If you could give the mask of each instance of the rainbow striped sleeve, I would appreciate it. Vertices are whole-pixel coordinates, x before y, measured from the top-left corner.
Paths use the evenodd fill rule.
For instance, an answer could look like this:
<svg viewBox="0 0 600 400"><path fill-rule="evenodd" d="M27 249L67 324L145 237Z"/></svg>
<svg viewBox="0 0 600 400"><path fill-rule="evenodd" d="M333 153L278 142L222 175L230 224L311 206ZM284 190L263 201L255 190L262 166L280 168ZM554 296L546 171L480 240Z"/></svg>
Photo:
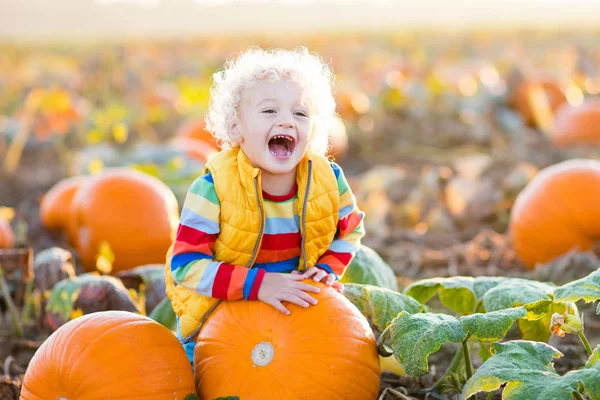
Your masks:
<svg viewBox="0 0 600 400"><path fill-rule="evenodd" d="M331 166L336 176L340 198L339 209L339 219L336 234L329 248L321 257L315 265L329 273L335 274L336 278L341 277L345 269L350 263L356 252L360 246L360 242L365 233L363 221L364 217L364 213L359 210L354 196L339 165L332 162Z"/></svg>
<svg viewBox="0 0 600 400"><path fill-rule="evenodd" d="M208 173L196 179L188 190L181 215L171 260L171 274L176 283L199 294L220 299L233 300L245 299L250 300L255 300L265 271L228 264L214 260L214 245L220 230L219 224L220 216L220 203L215 190L212 174Z"/></svg>

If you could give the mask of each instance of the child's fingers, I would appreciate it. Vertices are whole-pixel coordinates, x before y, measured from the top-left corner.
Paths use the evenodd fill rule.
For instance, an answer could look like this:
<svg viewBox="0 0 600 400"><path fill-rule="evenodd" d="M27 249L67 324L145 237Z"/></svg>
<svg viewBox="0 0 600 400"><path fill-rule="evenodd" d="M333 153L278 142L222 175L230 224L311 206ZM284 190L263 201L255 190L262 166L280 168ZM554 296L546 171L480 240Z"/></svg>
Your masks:
<svg viewBox="0 0 600 400"><path fill-rule="evenodd" d="M290 315L290 311L278 300L274 300L272 303L268 303L279 311L286 315Z"/></svg>
<svg viewBox="0 0 600 400"><path fill-rule="evenodd" d="M295 304L304 308L307 308L310 304L294 294L290 293L285 293L281 295L279 299L285 301Z"/></svg>
<svg viewBox="0 0 600 400"><path fill-rule="evenodd" d="M292 293L296 296L310 304L314 305L317 304L318 301L314 298L308 294L300 290L297 290Z"/></svg>
<svg viewBox="0 0 600 400"><path fill-rule="evenodd" d="M310 268L303 273L304 277L308 278L322 270L316 267L312 267Z"/></svg>
<svg viewBox="0 0 600 400"><path fill-rule="evenodd" d="M297 270L295 270L291 271L291 274L294 275L300 275L301 273L301 272Z"/></svg>
<svg viewBox="0 0 600 400"><path fill-rule="evenodd" d="M315 282L319 282L321 281L328 275L327 272L323 271L324 270L319 270L314 276L313 278Z"/></svg>
<svg viewBox="0 0 600 400"><path fill-rule="evenodd" d="M343 293L344 289L344 285L342 283L335 281L334 283L333 281L332 288L333 288L338 291L338 292Z"/></svg>
<svg viewBox="0 0 600 400"><path fill-rule="evenodd" d="M326 285L331 286L335 281L335 275L333 274L327 274Z"/></svg>
<svg viewBox="0 0 600 400"><path fill-rule="evenodd" d="M320 288L310 285L310 284L298 282L294 286L295 288L305 292L319 293L320 292Z"/></svg>

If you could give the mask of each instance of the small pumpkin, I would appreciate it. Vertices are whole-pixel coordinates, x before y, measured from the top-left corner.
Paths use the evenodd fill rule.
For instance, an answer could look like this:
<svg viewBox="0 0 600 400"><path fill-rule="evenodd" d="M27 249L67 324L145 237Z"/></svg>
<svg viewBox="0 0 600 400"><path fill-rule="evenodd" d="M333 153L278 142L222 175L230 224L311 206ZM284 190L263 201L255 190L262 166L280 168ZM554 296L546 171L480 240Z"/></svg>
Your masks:
<svg viewBox="0 0 600 400"><path fill-rule="evenodd" d="M559 147L574 145L600 145L600 99L587 99L582 105L575 107L566 104L557 111L551 134L552 141Z"/></svg>
<svg viewBox="0 0 600 400"><path fill-rule="evenodd" d="M194 380L189 361L182 346L171 331L147 317L123 311L104 311L83 316L65 324L44 341L31 360L23 379L20 400L68 399L89 400L137 398L148 400L179 399L183 400L187 395L195 393Z"/></svg>
<svg viewBox="0 0 600 400"><path fill-rule="evenodd" d="M173 192L161 181L147 174L134 170L123 168L111 168L92 176L82 185L73 198L68 225L86 271L94 271L96 266L96 257L103 241L107 242L114 256L114 262L112 266L112 274L144 264L160 263L164 261L166 252L173 240L177 229L179 213L178 204Z"/></svg>
<svg viewBox="0 0 600 400"><path fill-rule="evenodd" d="M61 230L65 228L71 212L71 205L73 197L81 185L88 177L84 176L75 176L61 180L51 188L43 197L40 206L40 215L42 223L47 229L54 230Z"/></svg>
<svg viewBox="0 0 600 400"><path fill-rule="evenodd" d="M334 157L337 162L341 161L348 149L348 138L346 128L344 121L340 118L335 118L330 128L329 135L329 140L330 148L328 154Z"/></svg>
<svg viewBox="0 0 600 400"><path fill-rule="evenodd" d="M185 121L180 125L176 131L175 137L180 138L188 138L205 142L211 145L215 146L216 142L214 136L206 128L206 122L202 119L191 119L186 121Z"/></svg>
<svg viewBox="0 0 600 400"><path fill-rule="evenodd" d="M208 142L187 137L177 137L171 142L174 148L185 153L189 157L196 160L206 163L208 158L219 151L214 145Z"/></svg>
<svg viewBox="0 0 600 400"><path fill-rule="evenodd" d="M520 259L530 268L534 268L537 263L544 263L575 249L582 251L593 249L597 240L600 239L600 209L597 205L600 201L600 162L595 160L581 159L573 159L556 164L541 170L517 197L510 214L509 232L513 245Z"/></svg>
<svg viewBox="0 0 600 400"><path fill-rule="evenodd" d="M531 98L534 90L541 89L542 93L546 96L551 111L556 112L558 108L567 102L566 95L560 86L553 79L540 77L540 78L525 79L518 84L515 91L511 96L509 100L511 104L521 115L526 124L531 126L535 126L536 122Z"/></svg>
<svg viewBox="0 0 600 400"><path fill-rule="evenodd" d="M204 399L213 399L226 396L237 396L242 399L288 399L295 398L318 399L375 399L379 390L380 368L375 339L368 322L344 296L323 284L305 280L321 289L320 293L312 294L319 303L306 309L288 303L292 315L286 316L267 304L257 301L246 301L224 302L218 306L199 333L195 350L194 360L198 395ZM226 370L226 380L222 372Z"/></svg>
<svg viewBox="0 0 600 400"><path fill-rule="evenodd" d="M0 248L10 248L14 247L15 241L14 233L12 228L8 221L4 220L5 219L0 218Z"/></svg>

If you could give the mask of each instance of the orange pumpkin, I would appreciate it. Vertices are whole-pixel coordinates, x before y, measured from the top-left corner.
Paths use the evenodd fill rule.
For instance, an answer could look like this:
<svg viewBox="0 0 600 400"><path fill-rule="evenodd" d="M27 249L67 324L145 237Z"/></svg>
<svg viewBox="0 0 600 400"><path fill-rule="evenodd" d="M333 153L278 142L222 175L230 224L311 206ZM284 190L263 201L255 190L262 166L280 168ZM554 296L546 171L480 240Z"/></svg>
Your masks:
<svg viewBox="0 0 600 400"><path fill-rule="evenodd" d="M168 329L147 317L123 311L106 311L89 314L68 322L46 339L36 352L27 369L23 380L20 399L25 400L67 399L92 400L137 398L146 400L183 399L190 394L195 394L194 380L189 361L180 343Z"/></svg>
<svg viewBox="0 0 600 400"><path fill-rule="evenodd" d="M151 176L135 170L119 168L105 170L91 177L83 183L73 198L68 226L86 271L95 271L95 259L103 241L107 241L115 257L112 273L133 268L140 265L164 262L166 252L174 238L178 224L179 212L177 201L172 191L161 181Z"/></svg>
<svg viewBox="0 0 600 400"><path fill-rule="evenodd" d="M11 226L8 221L4 220L5 219L0 218L0 248L12 248L15 242L14 233Z"/></svg>
<svg viewBox="0 0 600 400"><path fill-rule="evenodd" d="M343 399L370 400L376 398L379 388L380 368L374 335L367 321L347 299L330 287L308 280L304 282L319 286L322 292L313 295L320 303L306 309L287 303L291 315L287 316L268 305L258 301L240 301L224 302L218 306L199 334L195 350L195 373L198 395L204 399L213 399L223 396L237 396L242 399Z"/></svg>
<svg viewBox="0 0 600 400"><path fill-rule="evenodd" d="M207 142L186 137L175 137L172 142L175 148L186 153L190 157L205 163L211 155L212 155L220 151L216 147L211 144Z"/></svg>
<svg viewBox="0 0 600 400"><path fill-rule="evenodd" d="M541 88L546 96L551 110L554 112L567 101L565 93L555 81L543 78L537 79L525 80L518 85L516 90L512 95L510 101L512 105L522 116L526 124L532 126L536 124L534 113L530 99L531 91L537 88Z"/></svg>
<svg viewBox="0 0 600 400"><path fill-rule="evenodd" d="M582 145L600 145L600 99L589 99L580 106L573 107L566 104L557 111L555 120L551 135L553 141L557 146Z"/></svg>
<svg viewBox="0 0 600 400"><path fill-rule="evenodd" d="M348 138L344 122L340 118L336 118L330 129L330 150L328 154L334 157L336 161L342 160L348 148Z"/></svg>
<svg viewBox="0 0 600 400"><path fill-rule="evenodd" d="M65 228L71 212L71 205L73 197L81 185L87 177L83 176L76 176L62 180L52 187L43 197L40 206L40 216L43 224L47 229L54 230L61 230Z"/></svg>
<svg viewBox="0 0 600 400"><path fill-rule="evenodd" d="M206 130L206 124L204 120L200 119L193 119L183 122L178 128L176 132L175 136L181 138L189 138L205 142L214 146L216 143L215 139L210 132Z"/></svg>
<svg viewBox="0 0 600 400"><path fill-rule="evenodd" d="M584 251L594 248L595 241L600 239L600 173L600 162L595 160L575 159L562 162L541 170L517 197L511 212L509 230L513 245L520 259L530 268L534 268L537 263L545 263L573 249Z"/></svg>

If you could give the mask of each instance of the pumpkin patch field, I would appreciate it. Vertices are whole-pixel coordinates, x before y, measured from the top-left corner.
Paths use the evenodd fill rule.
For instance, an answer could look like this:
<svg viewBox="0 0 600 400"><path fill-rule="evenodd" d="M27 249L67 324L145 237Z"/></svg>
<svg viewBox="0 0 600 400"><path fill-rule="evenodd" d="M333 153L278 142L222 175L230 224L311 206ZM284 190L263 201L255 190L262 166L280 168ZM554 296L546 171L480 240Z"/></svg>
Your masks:
<svg viewBox="0 0 600 400"><path fill-rule="evenodd" d="M271 399L352 400L433 399L600 400L600 41L597 33L526 31L505 32L338 34L291 37L229 37L59 45L0 43L0 400L201 399ZM165 263L176 232L187 190L219 146L204 122L210 98L211 78L230 54L253 45L291 48L301 44L318 53L333 67L338 120L330 129L330 156L341 166L364 217L366 236L341 280L343 293L319 283L318 304L305 309L291 305L290 317L259 301L226 301L216 306L194 339L192 365L176 335L176 314L166 294Z"/></svg>

